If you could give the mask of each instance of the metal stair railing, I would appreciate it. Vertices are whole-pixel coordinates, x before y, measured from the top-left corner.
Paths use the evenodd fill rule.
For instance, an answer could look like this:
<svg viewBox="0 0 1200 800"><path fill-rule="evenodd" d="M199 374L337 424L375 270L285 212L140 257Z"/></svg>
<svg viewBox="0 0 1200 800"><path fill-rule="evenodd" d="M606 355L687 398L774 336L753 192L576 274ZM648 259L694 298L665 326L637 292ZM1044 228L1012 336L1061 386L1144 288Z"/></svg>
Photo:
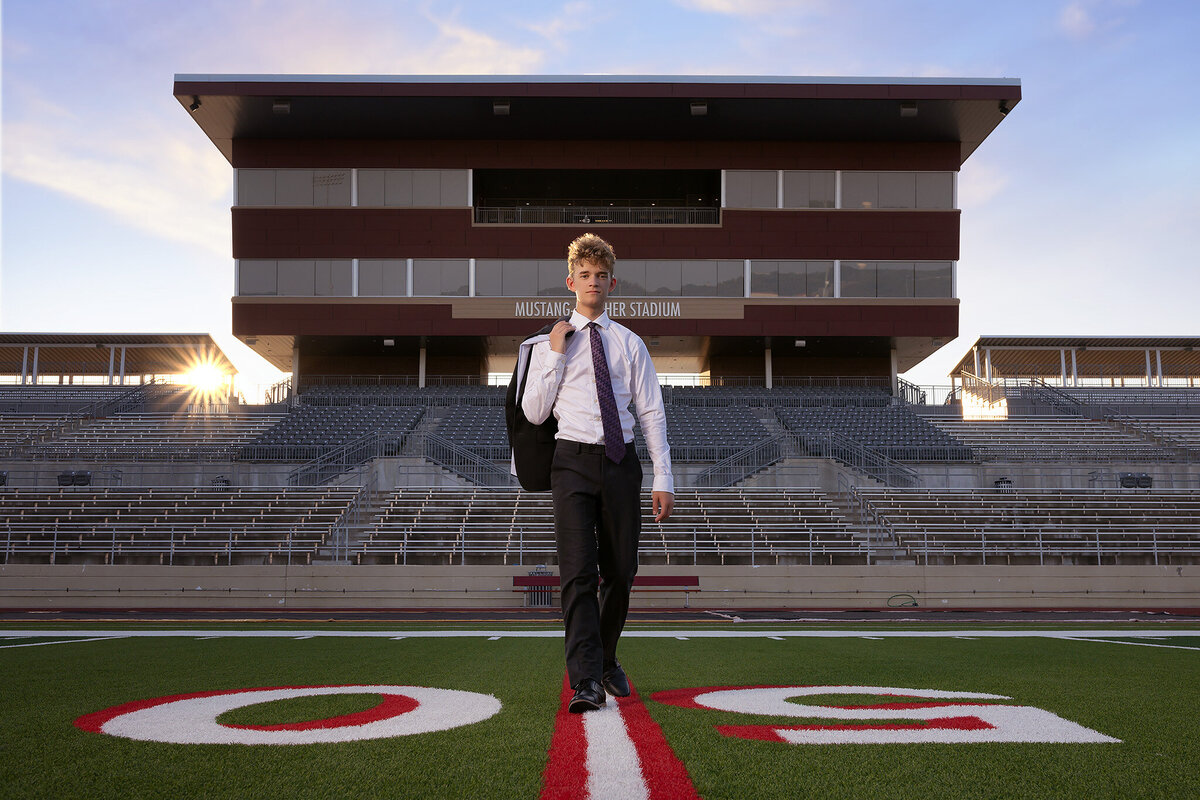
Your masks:
<svg viewBox="0 0 1200 800"><path fill-rule="evenodd" d="M296 468L288 475L287 482L289 486L316 486L321 485L369 460L386 455L397 455L406 437L394 435L383 435L375 431L334 449Z"/></svg>
<svg viewBox="0 0 1200 800"><path fill-rule="evenodd" d="M725 458L694 476L693 485L698 487L721 488L731 486L783 458L788 442L788 436L783 434L753 444Z"/></svg>
<svg viewBox="0 0 1200 800"><path fill-rule="evenodd" d="M16 443L7 451L11 454L15 454L29 447L58 438L81 428L86 420L99 418L126 411L143 405L153 389L157 390L161 386L154 378L114 397L100 399L81 409L64 414L57 420L58 424L50 424L40 428L29 436Z"/></svg>
<svg viewBox="0 0 1200 800"><path fill-rule="evenodd" d="M443 437L433 433L425 433L423 453L427 459L477 485L495 488L513 486L513 479L508 470L500 468L493 462L483 458Z"/></svg>
<svg viewBox="0 0 1200 800"><path fill-rule="evenodd" d="M1095 418L1088 413L1088 406L1069 394L1056 387L1051 386L1038 378L1030 378L1029 386L1038 390L1042 396L1048 399L1051 406L1070 415Z"/></svg>
<svg viewBox="0 0 1200 800"><path fill-rule="evenodd" d="M919 405L923 406L927 404L927 393L920 387L901 378L897 378L898 396L904 403L912 405Z"/></svg>
<svg viewBox="0 0 1200 800"><path fill-rule="evenodd" d="M859 473L878 481L890 487L914 487L923 484L919 473L899 462L854 440L831 431L818 431L809 433L791 433L799 450L809 455L837 460Z"/></svg>

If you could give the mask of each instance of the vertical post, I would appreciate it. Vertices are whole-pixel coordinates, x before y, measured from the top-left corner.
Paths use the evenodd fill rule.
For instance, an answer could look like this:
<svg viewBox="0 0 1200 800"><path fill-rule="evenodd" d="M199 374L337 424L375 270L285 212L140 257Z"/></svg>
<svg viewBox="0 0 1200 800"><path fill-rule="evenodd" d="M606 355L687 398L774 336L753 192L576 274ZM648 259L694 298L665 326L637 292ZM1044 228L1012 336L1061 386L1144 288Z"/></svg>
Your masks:
<svg viewBox="0 0 1200 800"><path fill-rule="evenodd" d="M751 259L744 259L744 297L748 298L751 297Z"/></svg>
<svg viewBox="0 0 1200 800"><path fill-rule="evenodd" d="M1150 354L1150 349L1146 348L1144 352L1145 358L1146 380L1146 386L1150 387L1154 386L1153 370L1152 370Z"/></svg>
<svg viewBox="0 0 1200 800"><path fill-rule="evenodd" d="M781 209L784 208L784 189L783 187L784 183L783 178L784 172L782 169L777 171L777 208Z"/></svg>
<svg viewBox="0 0 1200 800"><path fill-rule="evenodd" d="M890 352L890 375L891 391L893 396L899 396L898 360L897 349L893 347Z"/></svg>
<svg viewBox="0 0 1200 800"><path fill-rule="evenodd" d="M1065 349L1060 349L1060 385L1067 386L1066 356L1065 353Z"/></svg>
<svg viewBox="0 0 1200 800"><path fill-rule="evenodd" d="M834 209L842 209L842 171L838 169L835 173L835 202Z"/></svg>
<svg viewBox="0 0 1200 800"><path fill-rule="evenodd" d="M353 208L358 206L358 169L351 169L350 171L351 187L350 185L351 193L350 204Z"/></svg>
<svg viewBox="0 0 1200 800"><path fill-rule="evenodd" d="M773 364L772 349L768 344L764 350L765 387L769 389L773 388Z"/></svg>
<svg viewBox="0 0 1200 800"><path fill-rule="evenodd" d="M1071 362L1072 382L1072 386L1078 388L1077 350L1073 349L1071 351Z"/></svg>
<svg viewBox="0 0 1200 800"><path fill-rule="evenodd" d="M992 380L992 368L991 349L987 348L985 351L985 377L989 384Z"/></svg>
<svg viewBox="0 0 1200 800"><path fill-rule="evenodd" d="M1161 349L1156 350L1157 384L1160 388L1165 385L1162 364L1162 353Z"/></svg>
<svg viewBox="0 0 1200 800"><path fill-rule="evenodd" d="M359 296L359 258L355 258L351 260L352 273L351 274L352 281L351 292L351 296L355 297Z"/></svg>
<svg viewBox="0 0 1200 800"><path fill-rule="evenodd" d="M407 290L406 294L410 297L414 296L413 286L414 268L414 261L411 257L406 260L406 280Z"/></svg>
<svg viewBox="0 0 1200 800"><path fill-rule="evenodd" d="M32 384L36 385L38 381L38 366L40 351L40 346L34 346L34 354L31 379Z"/></svg>
<svg viewBox="0 0 1200 800"><path fill-rule="evenodd" d="M841 275L840 268L841 260L834 260L834 298L841 298Z"/></svg>
<svg viewBox="0 0 1200 800"><path fill-rule="evenodd" d="M720 173L720 208L726 208L726 170L722 169Z"/></svg>
<svg viewBox="0 0 1200 800"><path fill-rule="evenodd" d="M421 337L419 355L419 363L418 388L425 388L426 384L427 346L424 337Z"/></svg>

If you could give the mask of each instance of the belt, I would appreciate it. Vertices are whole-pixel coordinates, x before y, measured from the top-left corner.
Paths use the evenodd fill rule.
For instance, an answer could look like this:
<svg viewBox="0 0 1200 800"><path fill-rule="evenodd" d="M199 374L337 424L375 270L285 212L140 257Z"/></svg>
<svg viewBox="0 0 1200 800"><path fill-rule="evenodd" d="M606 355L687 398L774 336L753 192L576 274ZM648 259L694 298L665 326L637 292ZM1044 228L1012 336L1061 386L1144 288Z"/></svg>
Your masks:
<svg viewBox="0 0 1200 800"><path fill-rule="evenodd" d="M598 444L592 444L584 443L563 439L557 439L556 447L563 447L573 452L579 453L598 454L602 455L606 453L606 445L602 443ZM632 442L625 442L627 448L632 446Z"/></svg>

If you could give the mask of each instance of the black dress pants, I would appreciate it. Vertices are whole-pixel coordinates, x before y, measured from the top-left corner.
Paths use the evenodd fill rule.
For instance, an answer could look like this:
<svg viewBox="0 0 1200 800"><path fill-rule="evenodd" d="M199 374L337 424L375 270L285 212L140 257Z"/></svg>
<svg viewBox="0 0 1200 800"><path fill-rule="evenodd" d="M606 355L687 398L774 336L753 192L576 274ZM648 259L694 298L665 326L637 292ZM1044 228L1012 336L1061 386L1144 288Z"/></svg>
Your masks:
<svg viewBox="0 0 1200 800"><path fill-rule="evenodd" d="M626 620L630 593L636 573L641 520L640 502L642 469L633 445L628 443L623 461L616 465L604 455L604 446L558 440L551 469L551 481L565 633L566 666L572 687L585 677L600 681L603 671L615 663L617 643Z"/></svg>

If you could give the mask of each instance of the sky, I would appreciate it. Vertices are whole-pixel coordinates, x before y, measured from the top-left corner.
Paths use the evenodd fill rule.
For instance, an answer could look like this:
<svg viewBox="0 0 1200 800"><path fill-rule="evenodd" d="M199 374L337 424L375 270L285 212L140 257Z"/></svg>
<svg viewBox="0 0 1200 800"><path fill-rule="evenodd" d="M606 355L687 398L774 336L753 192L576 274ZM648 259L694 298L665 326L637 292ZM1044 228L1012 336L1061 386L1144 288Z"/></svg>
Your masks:
<svg viewBox="0 0 1200 800"><path fill-rule="evenodd" d="M958 180L962 222L959 269L960 337L905 377L922 385L949 383L945 375L979 335L1198 336L1200 242L1200 3L1195 0L691 0L571 0L567 2L377 0L3 0L0 10L1 43L0 332L211 332L250 381L269 384L281 376L230 335L232 169L171 94L175 74L529 74L733 75L1018 78L1024 99L963 166Z"/></svg>

